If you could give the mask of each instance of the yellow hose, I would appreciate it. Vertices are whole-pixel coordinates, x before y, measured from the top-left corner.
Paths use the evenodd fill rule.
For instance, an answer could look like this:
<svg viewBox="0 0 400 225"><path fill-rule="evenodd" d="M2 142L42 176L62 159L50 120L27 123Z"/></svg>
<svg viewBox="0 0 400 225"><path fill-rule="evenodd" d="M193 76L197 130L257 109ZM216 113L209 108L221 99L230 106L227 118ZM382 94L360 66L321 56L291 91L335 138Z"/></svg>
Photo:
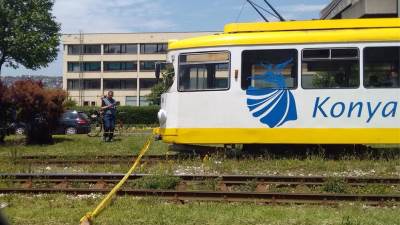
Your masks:
<svg viewBox="0 0 400 225"><path fill-rule="evenodd" d="M142 148L138 156L133 165L130 169L125 175L122 179L108 194L92 212L89 212L84 216L80 219L80 225L90 225L92 220L108 205L112 198L126 181L138 165L142 157L147 151L151 143L152 137L152 135L146 142Z"/></svg>

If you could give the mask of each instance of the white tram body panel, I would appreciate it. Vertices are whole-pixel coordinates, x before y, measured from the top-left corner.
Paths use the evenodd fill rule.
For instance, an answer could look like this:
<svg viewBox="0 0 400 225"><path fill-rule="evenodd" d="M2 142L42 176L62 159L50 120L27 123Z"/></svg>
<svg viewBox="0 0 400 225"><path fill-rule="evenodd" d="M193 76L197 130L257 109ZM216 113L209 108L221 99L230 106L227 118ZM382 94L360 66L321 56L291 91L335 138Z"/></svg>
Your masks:
<svg viewBox="0 0 400 225"><path fill-rule="evenodd" d="M173 64L175 72L174 82L168 92L162 95L161 109L159 113L160 125L158 132L166 142L188 144L235 144L258 143L325 143L329 144L344 143L359 144L376 143L400 143L400 88L364 88L364 49L370 47L400 47L400 41L382 42L377 41L364 43L321 43L265 45L245 45L213 47L205 47L171 50L168 55L168 60ZM271 93L263 95L250 97L242 85L243 57L244 51L261 50L279 50L286 49L297 50L297 73L295 77L297 83L294 88L288 90L284 93ZM302 53L306 49L344 49L357 49L359 53L359 86L351 88L311 89L303 88L302 81L303 57ZM179 57L187 53L226 52L230 54L228 88L221 90L189 91L180 91L178 87L179 83ZM268 123L268 115L281 101L288 106L274 114L282 116L272 123ZM258 103L251 109L249 98L254 98ZM267 105L269 109L257 111ZM265 116L264 123L260 121Z"/></svg>

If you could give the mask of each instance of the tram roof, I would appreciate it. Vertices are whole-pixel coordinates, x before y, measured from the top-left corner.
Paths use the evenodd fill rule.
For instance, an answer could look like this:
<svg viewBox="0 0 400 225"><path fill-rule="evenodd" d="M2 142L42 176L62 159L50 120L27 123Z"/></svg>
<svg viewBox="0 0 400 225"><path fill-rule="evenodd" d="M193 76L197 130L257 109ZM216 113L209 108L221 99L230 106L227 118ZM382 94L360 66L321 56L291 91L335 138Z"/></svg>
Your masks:
<svg viewBox="0 0 400 225"><path fill-rule="evenodd" d="M380 19L349 19L327 20L294 21L282 22L278 22L238 23L226 24L223 33L186 39L181 40L169 43L169 50L209 47L245 45L292 44L319 43L361 42L375 42L400 41L400 18L384 18Z"/></svg>

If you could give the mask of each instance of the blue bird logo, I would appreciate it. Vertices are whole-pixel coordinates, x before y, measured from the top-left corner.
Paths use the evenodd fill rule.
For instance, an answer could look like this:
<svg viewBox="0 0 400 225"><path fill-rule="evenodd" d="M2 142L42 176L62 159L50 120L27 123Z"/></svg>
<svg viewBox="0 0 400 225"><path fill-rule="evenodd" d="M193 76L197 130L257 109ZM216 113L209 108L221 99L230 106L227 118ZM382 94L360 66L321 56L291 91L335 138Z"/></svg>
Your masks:
<svg viewBox="0 0 400 225"><path fill-rule="evenodd" d="M259 118L260 122L267 125L271 128L278 127L284 124L286 121L297 120L297 113L295 100L293 94L287 88L284 77L281 72L294 60L292 58L284 62L276 65L263 63L259 64L267 71L261 75L253 75L249 77L253 84L246 90L247 98L247 105L249 110L255 118ZM259 80L266 83L273 87L260 88L255 85Z"/></svg>

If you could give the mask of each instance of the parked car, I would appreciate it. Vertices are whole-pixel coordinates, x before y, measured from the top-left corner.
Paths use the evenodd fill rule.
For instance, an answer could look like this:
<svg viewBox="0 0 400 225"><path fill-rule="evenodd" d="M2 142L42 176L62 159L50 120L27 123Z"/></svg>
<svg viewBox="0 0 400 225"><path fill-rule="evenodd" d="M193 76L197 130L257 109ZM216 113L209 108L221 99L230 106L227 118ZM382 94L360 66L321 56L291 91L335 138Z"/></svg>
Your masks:
<svg viewBox="0 0 400 225"><path fill-rule="evenodd" d="M57 127L53 132L53 134L86 134L90 132L90 119L85 113L72 110L69 110L62 114L62 115L59 120L58 126ZM11 124L11 130L16 134L21 135L25 134L26 130L26 124L20 122L16 122Z"/></svg>
<svg viewBox="0 0 400 225"><path fill-rule="evenodd" d="M55 131L53 132L56 134L86 134L90 132L90 120L88 116L85 113L76 111L69 110L64 113L63 114L60 119L57 127Z"/></svg>

